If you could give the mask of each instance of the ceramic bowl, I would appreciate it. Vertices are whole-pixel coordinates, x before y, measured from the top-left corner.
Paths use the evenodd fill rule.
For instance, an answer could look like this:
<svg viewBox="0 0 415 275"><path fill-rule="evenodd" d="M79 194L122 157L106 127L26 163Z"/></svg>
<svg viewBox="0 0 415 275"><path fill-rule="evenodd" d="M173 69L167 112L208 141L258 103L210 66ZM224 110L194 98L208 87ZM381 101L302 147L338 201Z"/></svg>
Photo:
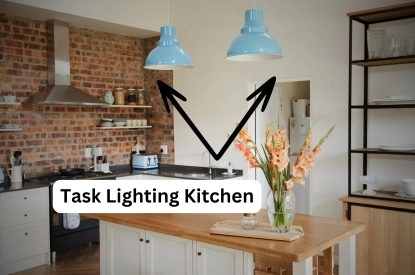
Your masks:
<svg viewBox="0 0 415 275"><path fill-rule="evenodd" d="M116 126L121 127L119 126L123 126L127 123L125 121L123 122L115 122L114 120L113 124Z"/></svg>
<svg viewBox="0 0 415 275"><path fill-rule="evenodd" d="M402 185L403 189L407 195L411 196L415 196L415 179L402 179Z"/></svg>
<svg viewBox="0 0 415 275"><path fill-rule="evenodd" d="M114 124L110 122L101 122L99 126L104 127L110 127L114 126Z"/></svg>
<svg viewBox="0 0 415 275"><path fill-rule="evenodd" d="M126 119L113 119L112 122L122 122L126 123Z"/></svg>
<svg viewBox="0 0 415 275"><path fill-rule="evenodd" d="M112 120L111 118L102 118L102 120L101 118L102 122L110 122L111 124Z"/></svg>

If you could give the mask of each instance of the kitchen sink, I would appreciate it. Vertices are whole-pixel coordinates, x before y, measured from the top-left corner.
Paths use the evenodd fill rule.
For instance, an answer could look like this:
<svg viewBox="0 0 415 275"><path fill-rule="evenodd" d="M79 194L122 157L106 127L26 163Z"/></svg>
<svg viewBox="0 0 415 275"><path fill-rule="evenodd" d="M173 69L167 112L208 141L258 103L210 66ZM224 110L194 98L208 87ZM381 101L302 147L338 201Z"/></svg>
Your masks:
<svg viewBox="0 0 415 275"><path fill-rule="evenodd" d="M183 177L190 178L209 178L212 176L207 173L185 173L187 174L182 174Z"/></svg>

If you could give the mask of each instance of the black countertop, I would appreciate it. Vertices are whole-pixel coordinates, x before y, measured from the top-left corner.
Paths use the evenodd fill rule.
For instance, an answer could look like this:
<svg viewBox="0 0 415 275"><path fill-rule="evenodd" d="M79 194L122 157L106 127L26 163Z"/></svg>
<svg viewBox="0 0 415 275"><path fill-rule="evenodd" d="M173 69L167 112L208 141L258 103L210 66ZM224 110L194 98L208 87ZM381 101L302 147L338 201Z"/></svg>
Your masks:
<svg viewBox="0 0 415 275"><path fill-rule="evenodd" d="M233 170L234 175L229 176L222 173L227 173L227 169L221 168L211 168L212 173L209 177L209 167L188 166L169 164L159 164L159 168L147 169L134 169L129 165L110 166L111 173L105 174L92 178L90 178L96 180L114 177L121 178L124 176L137 175L141 174L168 177L201 180L224 180L243 176L243 171L236 169ZM28 180L24 180L22 184L20 185L13 184L6 187L0 187L0 193L23 190L34 189L32 188L48 187L51 183L32 182Z"/></svg>

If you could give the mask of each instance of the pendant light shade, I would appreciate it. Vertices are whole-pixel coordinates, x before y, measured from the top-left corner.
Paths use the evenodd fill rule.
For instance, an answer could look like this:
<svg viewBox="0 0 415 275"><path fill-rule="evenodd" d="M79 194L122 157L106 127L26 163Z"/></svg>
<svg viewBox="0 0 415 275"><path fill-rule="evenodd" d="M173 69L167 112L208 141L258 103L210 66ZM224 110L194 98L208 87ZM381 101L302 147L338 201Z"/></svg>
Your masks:
<svg viewBox="0 0 415 275"><path fill-rule="evenodd" d="M180 47L180 43L176 37L176 27L170 26L161 26L161 36L156 48L151 51L146 60L144 68L148 69L159 70L172 70L189 68L193 68L192 61L189 54L182 48Z"/></svg>
<svg viewBox="0 0 415 275"><path fill-rule="evenodd" d="M245 25L241 30L241 34L233 41L228 51L226 59L233 61L261 61L282 58L282 51L278 42L268 34L268 28L264 26L264 11L259 9L253 9L245 11Z"/></svg>

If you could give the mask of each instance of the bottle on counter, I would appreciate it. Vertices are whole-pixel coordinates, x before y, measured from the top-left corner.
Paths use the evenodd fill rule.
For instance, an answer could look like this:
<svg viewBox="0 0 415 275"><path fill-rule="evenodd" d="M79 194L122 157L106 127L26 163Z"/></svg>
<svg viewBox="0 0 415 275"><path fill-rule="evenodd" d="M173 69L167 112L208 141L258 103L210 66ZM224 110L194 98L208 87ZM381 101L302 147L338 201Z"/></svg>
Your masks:
<svg viewBox="0 0 415 275"><path fill-rule="evenodd" d="M227 169L227 172L228 176L232 175L233 174L233 170L231 164L231 163L230 161Z"/></svg>
<svg viewBox="0 0 415 275"><path fill-rule="evenodd" d="M103 161L103 163L107 163L107 156L105 154Z"/></svg>

